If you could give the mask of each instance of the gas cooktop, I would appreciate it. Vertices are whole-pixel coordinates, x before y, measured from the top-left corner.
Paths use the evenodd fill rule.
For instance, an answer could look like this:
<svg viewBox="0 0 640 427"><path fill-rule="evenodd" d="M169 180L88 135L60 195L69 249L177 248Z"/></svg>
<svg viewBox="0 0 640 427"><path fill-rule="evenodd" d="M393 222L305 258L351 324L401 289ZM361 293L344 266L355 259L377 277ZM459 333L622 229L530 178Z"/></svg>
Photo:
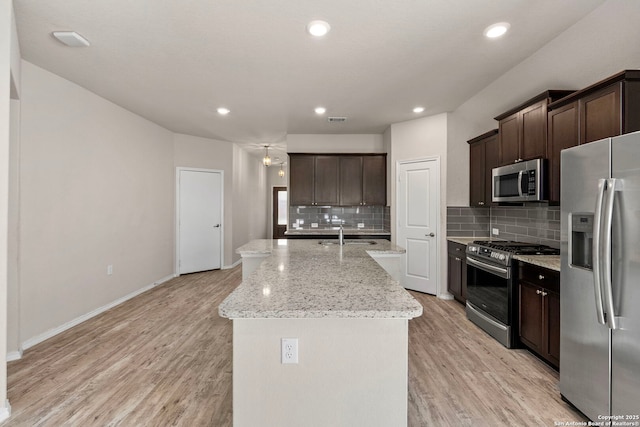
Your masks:
<svg viewBox="0 0 640 427"><path fill-rule="evenodd" d="M560 253L559 249L553 248L545 245L530 243L511 241L480 241L474 241L473 244L484 247L496 250L508 252L515 255L559 255Z"/></svg>

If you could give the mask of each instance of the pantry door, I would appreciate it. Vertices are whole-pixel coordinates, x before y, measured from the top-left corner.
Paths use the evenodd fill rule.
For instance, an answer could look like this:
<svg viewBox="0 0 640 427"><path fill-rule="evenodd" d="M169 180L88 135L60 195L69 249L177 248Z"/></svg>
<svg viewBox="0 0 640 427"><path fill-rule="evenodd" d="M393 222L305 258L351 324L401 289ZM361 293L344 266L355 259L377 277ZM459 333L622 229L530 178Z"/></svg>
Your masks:
<svg viewBox="0 0 640 427"><path fill-rule="evenodd" d="M397 217L396 243L407 250L404 259L404 286L409 289L431 294L437 294L438 274L438 241L440 202L440 163L438 158L434 159L399 162L397 168Z"/></svg>
<svg viewBox="0 0 640 427"><path fill-rule="evenodd" d="M223 208L223 172L210 170L178 168L177 173L177 260L177 268L178 274L184 274L221 268L222 262L223 224L222 216Z"/></svg>

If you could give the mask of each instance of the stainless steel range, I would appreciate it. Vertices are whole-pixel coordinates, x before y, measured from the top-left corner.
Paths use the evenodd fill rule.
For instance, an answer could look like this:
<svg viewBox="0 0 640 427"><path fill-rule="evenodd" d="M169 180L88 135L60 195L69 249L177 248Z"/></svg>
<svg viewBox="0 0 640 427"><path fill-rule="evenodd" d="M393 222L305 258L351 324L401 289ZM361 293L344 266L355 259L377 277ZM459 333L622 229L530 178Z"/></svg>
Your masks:
<svg viewBox="0 0 640 427"><path fill-rule="evenodd" d="M514 255L559 255L559 250L548 246L521 242L507 241L475 241L467 246L467 297L466 310L468 319L480 327L509 349L517 346L518 328L518 295L514 280Z"/></svg>

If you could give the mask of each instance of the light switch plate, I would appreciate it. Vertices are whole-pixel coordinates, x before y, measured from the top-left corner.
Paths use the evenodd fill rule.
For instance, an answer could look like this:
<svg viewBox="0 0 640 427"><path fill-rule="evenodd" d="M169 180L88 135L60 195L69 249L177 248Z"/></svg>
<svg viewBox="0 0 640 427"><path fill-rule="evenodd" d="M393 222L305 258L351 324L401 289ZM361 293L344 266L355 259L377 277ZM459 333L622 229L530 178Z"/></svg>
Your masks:
<svg viewBox="0 0 640 427"><path fill-rule="evenodd" d="M498 236L499 234L499 229L497 228L492 228L492 233L494 236Z"/></svg>

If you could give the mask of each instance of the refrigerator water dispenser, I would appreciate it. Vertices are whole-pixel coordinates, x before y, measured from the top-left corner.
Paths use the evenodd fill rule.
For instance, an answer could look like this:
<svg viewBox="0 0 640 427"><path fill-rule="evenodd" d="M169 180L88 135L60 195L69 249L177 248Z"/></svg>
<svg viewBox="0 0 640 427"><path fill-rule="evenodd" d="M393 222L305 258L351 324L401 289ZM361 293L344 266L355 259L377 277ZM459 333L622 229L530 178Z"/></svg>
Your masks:
<svg viewBox="0 0 640 427"><path fill-rule="evenodd" d="M593 262L592 255L593 233L593 227L594 215L591 213L573 213L571 216L571 222L570 239L571 243L570 254L570 265L576 267L592 270Z"/></svg>

